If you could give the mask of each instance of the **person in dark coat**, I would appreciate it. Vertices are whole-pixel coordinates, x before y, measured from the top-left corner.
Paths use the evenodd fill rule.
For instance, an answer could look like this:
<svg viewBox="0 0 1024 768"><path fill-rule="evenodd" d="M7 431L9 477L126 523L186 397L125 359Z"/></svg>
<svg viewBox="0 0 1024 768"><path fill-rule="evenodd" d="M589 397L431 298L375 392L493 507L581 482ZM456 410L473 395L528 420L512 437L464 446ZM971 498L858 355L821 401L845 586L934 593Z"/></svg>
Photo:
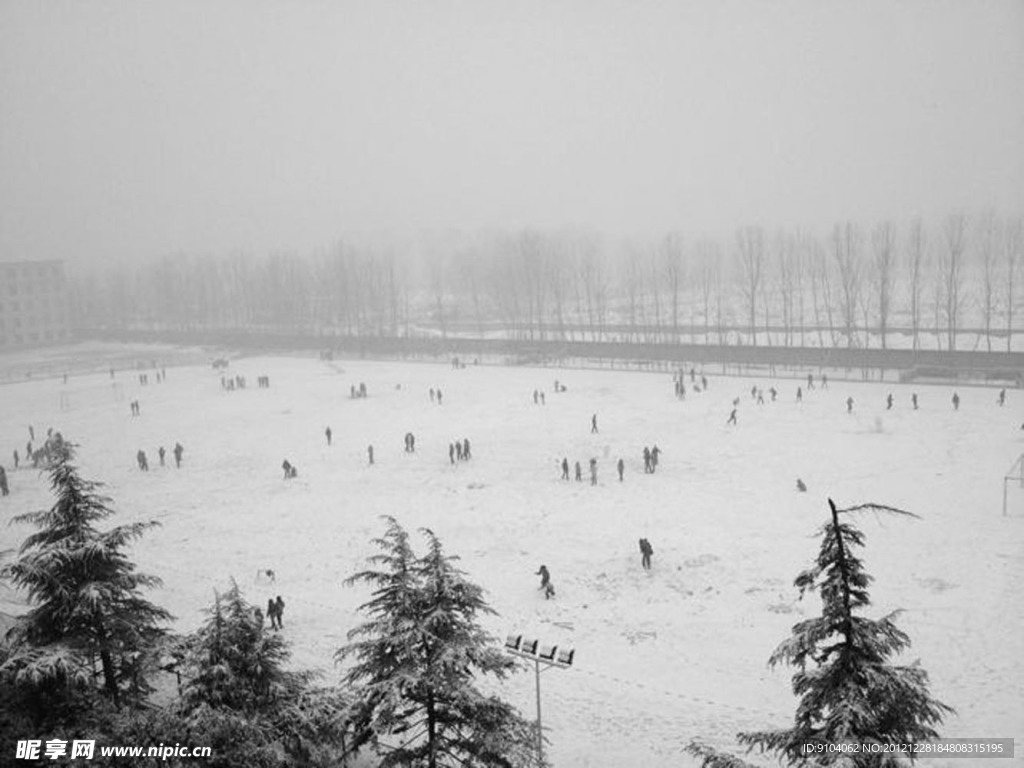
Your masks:
<svg viewBox="0 0 1024 768"><path fill-rule="evenodd" d="M651 557L653 554L653 549L649 542L646 538L641 538L639 541L640 550L642 555L642 567L646 570L650 569L651 565Z"/></svg>
<svg viewBox="0 0 1024 768"><path fill-rule="evenodd" d="M886 400L887 404L886 410L891 410L893 406L894 399L892 393L888 393Z"/></svg>
<svg viewBox="0 0 1024 768"><path fill-rule="evenodd" d="M911 395L911 398L914 411L919 409L918 400L918 396L916 392Z"/></svg>
<svg viewBox="0 0 1024 768"><path fill-rule="evenodd" d="M174 453L176 465L177 468L180 468L183 451L184 450L180 442L176 442L174 449Z"/></svg>
<svg viewBox="0 0 1024 768"><path fill-rule="evenodd" d="M1005 406L1006 394L1006 390L1004 387L1000 392L997 399L997 404L1001 407Z"/></svg>
<svg viewBox="0 0 1024 768"><path fill-rule="evenodd" d="M959 410L960 398L958 393L954 392L952 399L952 403L955 410Z"/></svg>
<svg viewBox="0 0 1024 768"><path fill-rule="evenodd" d="M277 621L276 605L272 597L268 602L266 613L267 617L270 622L270 626L273 630L278 628Z"/></svg>
<svg viewBox="0 0 1024 768"><path fill-rule="evenodd" d="M143 471L148 471L148 459L146 455L145 451L140 449L138 452L137 457L140 469Z"/></svg>
<svg viewBox="0 0 1024 768"><path fill-rule="evenodd" d="M281 596L278 594L274 603L278 630L283 627L283 612L285 604Z"/></svg>
<svg viewBox="0 0 1024 768"><path fill-rule="evenodd" d="M549 599L556 594L551 579L549 572L545 565L541 565L535 575L541 575L541 582L540 589L544 591L545 599Z"/></svg>
<svg viewBox="0 0 1024 768"><path fill-rule="evenodd" d="M289 461L285 459L282 464L282 468L284 473L284 479L289 479L292 477L292 473L293 467Z"/></svg>
<svg viewBox="0 0 1024 768"><path fill-rule="evenodd" d="M374 450L372 445L369 445L367 449L368 457L368 461L369 465L374 465Z"/></svg>
<svg viewBox="0 0 1024 768"><path fill-rule="evenodd" d="M326 426L325 433L327 444L330 447L332 443L332 430L330 426Z"/></svg>
<svg viewBox="0 0 1024 768"><path fill-rule="evenodd" d="M165 466L165 459L166 451L164 447L160 446L158 450L158 454L159 458L160 466Z"/></svg>
<svg viewBox="0 0 1024 768"><path fill-rule="evenodd" d="M802 402L802 398L803 394L802 392L802 388L798 386L798 388L796 394L796 401L798 402Z"/></svg>
<svg viewBox="0 0 1024 768"><path fill-rule="evenodd" d="M591 458L589 463L591 480L591 485L593 486L597 485L597 461L595 458Z"/></svg>
<svg viewBox="0 0 1024 768"><path fill-rule="evenodd" d="M662 450L656 445L654 445L651 450L651 472L654 473L657 468L660 454Z"/></svg>
<svg viewBox="0 0 1024 768"><path fill-rule="evenodd" d="M737 409L733 408L727 421L727 425L730 424L737 425Z"/></svg>
<svg viewBox="0 0 1024 768"><path fill-rule="evenodd" d="M463 461L463 454L462 443L456 439L455 445L456 457L457 461Z"/></svg>
<svg viewBox="0 0 1024 768"><path fill-rule="evenodd" d="M9 489L6 471L3 466L0 466L0 495L5 497L9 495Z"/></svg>
<svg viewBox="0 0 1024 768"><path fill-rule="evenodd" d="M622 483L624 476L624 461L621 457L617 463L617 469L620 481Z"/></svg>
<svg viewBox="0 0 1024 768"><path fill-rule="evenodd" d="M13 453L14 467L16 469L18 469L20 458L17 449L14 449Z"/></svg>
<svg viewBox="0 0 1024 768"><path fill-rule="evenodd" d="M582 481L582 468L580 462L576 460L575 465L575 481L580 482Z"/></svg>
<svg viewBox="0 0 1024 768"><path fill-rule="evenodd" d="M592 420L591 433L598 433L597 417L596 413L592 415Z"/></svg>
<svg viewBox="0 0 1024 768"><path fill-rule="evenodd" d="M846 403L848 411L848 413L852 413L852 409L854 404L855 403L851 395L849 398L848 396Z"/></svg>
<svg viewBox="0 0 1024 768"><path fill-rule="evenodd" d="M463 443L463 456L464 460L468 460L471 458L470 445L468 438L464 438Z"/></svg>
<svg viewBox="0 0 1024 768"><path fill-rule="evenodd" d="M644 470L645 473L651 473L651 453L649 448L646 445L643 450Z"/></svg>
<svg viewBox="0 0 1024 768"><path fill-rule="evenodd" d="M449 455L450 463L454 465L455 463L455 447L454 443L449 443Z"/></svg>
<svg viewBox="0 0 1024 768"><path fill-rule="evenodd" d="M561 469L562 473L560 478L567 481L569 480L569 464L567 458L563 458L561 465Z"/></svg>

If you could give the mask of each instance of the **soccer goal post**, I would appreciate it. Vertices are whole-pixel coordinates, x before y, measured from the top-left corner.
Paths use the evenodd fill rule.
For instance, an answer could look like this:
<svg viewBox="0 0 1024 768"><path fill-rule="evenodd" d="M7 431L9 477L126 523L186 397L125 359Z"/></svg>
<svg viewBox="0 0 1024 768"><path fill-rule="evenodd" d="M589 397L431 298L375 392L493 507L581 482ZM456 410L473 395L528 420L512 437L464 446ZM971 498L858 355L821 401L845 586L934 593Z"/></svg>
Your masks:
<svg viewBox="0 0 1024 768"><path fill-rule="evenodd" d="M1024 454L1020 455L1004 477L1003 482L1003 514L1005 517L1008 513L1008 490L1011 483L1018 483L1021 489L1024 489Z"/></svg>

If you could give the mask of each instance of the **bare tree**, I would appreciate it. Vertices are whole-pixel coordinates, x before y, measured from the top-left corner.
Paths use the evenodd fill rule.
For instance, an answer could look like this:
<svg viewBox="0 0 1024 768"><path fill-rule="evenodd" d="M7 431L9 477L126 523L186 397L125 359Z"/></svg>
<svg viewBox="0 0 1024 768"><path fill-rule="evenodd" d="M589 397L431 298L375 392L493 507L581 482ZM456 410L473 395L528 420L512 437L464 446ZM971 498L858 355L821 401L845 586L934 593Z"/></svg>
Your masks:
<svg viewBox="0 0 1024 768"><path fill-rule="evenodd" d="M882 349L887 349L887 338L892 302L896 240L894 225L890 222L883 222L875 226L872 236L872 242L874 254L872 273L878 308L879 329Z"/></svg>
<svg viewBox="0 0 1024 768"><path fill-rule="evenodd" d="M679 342L679 322L680 292L684 276L683 239L678 233L669 233L663 240L661 246L661 263L665 284L671 298L671 310L672 336L673 342Z"/></svg>
<svg viewBox="0 0 1024 768"><path fill-rule="evenodd" d="M978 250L977 265L980 271L979 299L985 331L987 351L992 352L992 326L998 298L996 289L995 266L996 249L999 236L998 223L994 215L990 213L982 217L978 224L978 233L977 244Z"/></svg>
<svg viewBox="0 0 1024 768"><path fill-rule="evenodd" d="M784 344L791 347L793 343L794 310L797 274L798 249L794 238L785 233L778 233L775 242L775 249L777 257L777 270L778 292L781 302L781 313L784 332Z"/></svg>
<svg viewBox="0 0 1024 768"><path fill-rule="evenodd" d="M913 337L912 342L912 349L917 350L920 346L920 337L922 306L923 275L926 247L926 235L923 223L920 219L916 219L911 225L908 234L906 247L910 281L909 289L910 297L910 317Z"/></svg>
<svg viewBox="0 0 1024 768"><path fill-rule="evenodd" d="M748 226L738 230L736 235L737 255L740 271L740 287L744 300L749 322L750 344L757 346L756 323L757 297L761 286L764 242L763 230L756 226Z"/></svg>
<svg viewBox="0 0 1024 768"><path fill-rule="evenodd" d="M828 262L821 244L815 239L809 239L808 244L808 256L809 274L815 325L817 329L819 347L824 347L823 324L821 313L822 305L826 309L831 338L831 344L835 347L835 335L832 317L831 291L828 276Z"/></svg>
<svg viewBox="0 0 1024 768"><path fill-rule="evenodd" d="M1013 323L1015 311L1015 283L1016 269L1020 262L1022 245L1024 245L1024 237L1022 231L1022 222L1019 218L1014 221L1008 222L1004 228L1003 249L1006 277L1005 285L1006 289L1005 309L1007 337L1007 352L1012 351L1012 338L1014 331Z"/></svg>
<svg viewBox="0 0 1024 768"><path fill-rule="evenodd" d="M698 270L698 281L703 310L704 338L704 345L710 344L711 297L715 294L716 290L720 291L720 256L717 244L711 241L703 240L697 244Z"/></svg>
<svg viewBox="0 0 1024 768"><path fill-rule="evenodd" d="M962 301L962 278L963 258L966 242L966 218L961 214L953 214L947 218L943 226L944 247L941 258L940 269L943 281L943 292L946 326L948 337L948 349L953 352L956 348L956 338Z"/></svg>
<svg viewBox="0 0 1024 768"><path fill-rule="evenodd" d="M863 267L861 255L861 237L859 229L850 221L844 225L835 227L833 233L833 254L839 275L841 294L841 311L848 347L856 346L856 313L859 305L863 279Z"/></svg>

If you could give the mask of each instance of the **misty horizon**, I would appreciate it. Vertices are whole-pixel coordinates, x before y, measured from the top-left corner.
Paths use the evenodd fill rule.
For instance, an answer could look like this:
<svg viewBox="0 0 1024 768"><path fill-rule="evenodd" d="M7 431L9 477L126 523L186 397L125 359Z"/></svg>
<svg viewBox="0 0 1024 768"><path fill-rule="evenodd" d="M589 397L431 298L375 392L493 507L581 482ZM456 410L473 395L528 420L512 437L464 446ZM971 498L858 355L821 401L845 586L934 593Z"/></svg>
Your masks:
<svg viewBox="0 0 1024 768"><path fill-rule="evenodd" d="M343 238L428 244L445 236L529 230L593 233L612 242L657 238L668 232L731 241L735 228L748 225L825 236L839 222L938 222L950 213L1015 217L1024 212L1024 9L1021 3L580 3L504 5L485 3L286 4L266 3L89 4L8 2L0 6L0 260L63 259L74 265L190 254L325 252Z"/></svg>

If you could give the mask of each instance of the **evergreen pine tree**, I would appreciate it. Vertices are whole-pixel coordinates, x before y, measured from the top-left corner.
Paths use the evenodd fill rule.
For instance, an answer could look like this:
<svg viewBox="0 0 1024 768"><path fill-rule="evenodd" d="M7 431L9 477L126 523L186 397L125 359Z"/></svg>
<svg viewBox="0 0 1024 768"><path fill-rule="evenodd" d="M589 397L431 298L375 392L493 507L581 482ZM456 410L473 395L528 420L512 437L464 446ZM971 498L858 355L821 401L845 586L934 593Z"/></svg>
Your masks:
<svg viewBox="0 0 1024 768"><path fill-rule="evenodd" d="M82 479L73 463L74 446L64 441L55 450L47 470L57 502L50 509L16 516L12 522L34 524L40 529L24 540L17 560L0 568L0 576L26 592L33 607L8 633L0 673L0 680L34 689L36 703L45 710L70 704L74 691L87 692L93 688L93 659L99 658L103 692L116 707L126 698L136 702L147 694L146 671L154 649L165 633L159 625L172 619L168 612L145 599L141 590L160 585L158 578L139 573L125 552L126 546L159 523L135 523L100 532L96 524L114 514L110 499L97 493L102 484Z"/></svg>
<svg viewBox="0 0 1024 768"><path fill-rule="evenodd" d="M478 676L507 677L517 666L477 624L479 614L494 614L483 598L483 589L465 579L432 531L424 530L429 552L422 558L414 557L406 533L393 518L387 518L388 529L384 537L374 541L383 551L369 560L381 569L357 572L347 583L363 582L375 587L371 600L361 607L372 619L349 633L350 643L337 653L338 660L355 660L346 676L358 703L354 709L356 737L362 743L372 737L396 736L401 743L384 754L381 766L518 766L532 761L533 729L515 709L496 697L483 695L474 685Z"/></svg>
<svg viewBox="0 0 1024 768"><path fill-rule="evenodd" d="M279 632L265 631L262 622L256 618L254 607L245 601L236 583L232 580L231 587L223 594L215 593L213 606L206 610L209 619L187 641L188 652L182 672L186 682L182 690L182 704L186 713L204 705L214 708L229 709L245 712L265 711L276 703L295 697L309 679L308 675L287 671L284 665L291 656L286 641Z"/></svg>
<svg viewBox="0 0 1024 768"><path fill-rule="evenodd" d="M739 734L739 740L749 747L773 753L790 765L848 765L860 768L888 768L900 765L900 758L892 754L854 754L827 750L809 757L803 750L806 744L834 744L839 742L914 743L938 738L936 727L952 709L929 695L926 673L916 662L909 666L892 665L889 660L911 644L908 636L894 625L898 611L875 621L858 614L870 605L868 586L872 580L853 550L864 545L864 535L850 523L840 521L839 516L868 509L906 515L910 513L871 503L839 511L830 498L831 519L819 532L823 537L815 566L799 574L795 582L801 594L815 590L822 599L822 615L795 625L791 637L777 648L768 661L771 666L782 663L799 668L793 677L793 692L800 697L792 729Z"/></svg>
<svg viewBox="0 0 1024 768"><path fill-rule="evenodd" d="M184 641L183 662L178 669L185 681L177 711L183 726L200 742L211 746L215 757L210 766L281 766L280 747L288 755L287 765L309 766L334 764L332 754L344 746L345 721L342 715L349 703L339 690L310 687L314 673L287 669L291 651L283 634L268 630L232 580L231 588L222 594L216 593L205 623Z"/></svg>

